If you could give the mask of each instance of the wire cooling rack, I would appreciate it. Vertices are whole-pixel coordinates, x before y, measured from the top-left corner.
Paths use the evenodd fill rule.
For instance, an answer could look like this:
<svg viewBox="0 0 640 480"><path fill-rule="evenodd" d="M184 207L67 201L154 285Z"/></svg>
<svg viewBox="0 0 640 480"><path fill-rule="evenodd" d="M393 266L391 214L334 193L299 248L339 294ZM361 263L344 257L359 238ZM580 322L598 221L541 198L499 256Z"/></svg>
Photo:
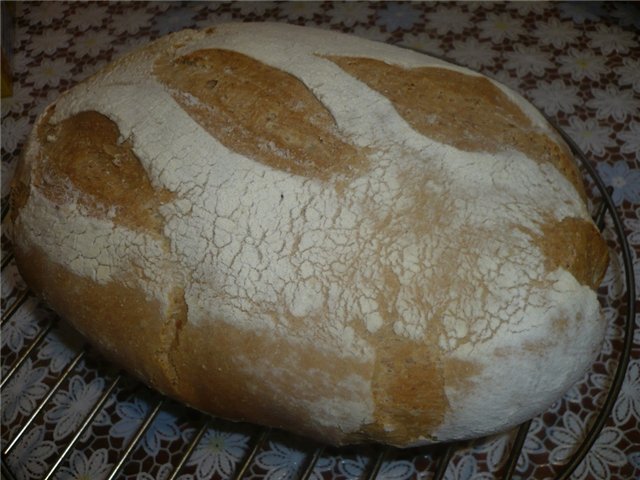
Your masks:
<svg viewBox="0 0 640 480"><path fill-rule="evenodd" d="M625 291L613 303L602 290L599 298L606 308L616 310L610 317L611 326L622 330L622 335L603 349L599 360L611 366L608 380L598 389L585 380L549 411L494 439L455 443L403 450L376 445L338 449L326 447L282 432L250 425L226 422L188 409L147 389L99 357L32 295L19 279L8 240L3 237L2 262L3 287L1 328L7 342L22 343L2 351L2 378L0 386L3 404L1 440L2 474L7 480L29 478L76 478L72 474L79 471L87 478L191 479L208 478L336 479L341 478L458 478L461 470L490 465L485 442L502 442L501 459L493 464L494 468L473 478L569 478L589 452L603 430L618 396L630 358L634 329L634 281L632 260L620 219L604 183L573 141L561 129L557 129L580 161L592 197L599 199L591 203L594 218L609 243L612 260L619 268L610 268ZM548 456L527 448L528 443L544 442L544 433L554 426L561 411L570 412L570 396L586 394L594 398L587 412L586 430L561 463L552 465ZM116 411L120 420L115 424L109 424L109 413ZM3 226L7 219L8 205L2 205ZM223 450L224 455L205 455ZM23 336L15 334L21 327Z"/></svg>

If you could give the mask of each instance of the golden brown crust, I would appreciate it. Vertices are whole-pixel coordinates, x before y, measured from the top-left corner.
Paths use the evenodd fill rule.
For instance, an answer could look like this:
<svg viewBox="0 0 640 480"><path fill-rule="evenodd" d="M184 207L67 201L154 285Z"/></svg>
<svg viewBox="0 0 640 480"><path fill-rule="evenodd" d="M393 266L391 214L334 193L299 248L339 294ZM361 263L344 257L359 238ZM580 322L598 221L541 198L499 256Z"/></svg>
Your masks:
<svg viewBox="0 0 640 480"><path fill-rule="evenodd" d="M444 68L426 67L407 69L370 58L325 56L347 72L381 93L391 101L398 112L413 128L431 138L466 151L482 151L492 153L511 148L521 151L536 161L549 162L561 171L584 197L584 190L579 172L571 159L571 154L566 146L553 140L545 133L536 131L529 119L516 104L487 78L465 74Z"/></svg>
<svg viewBox="0 0 640 480"><path fill-rule="evenodd" d="M171 369L165 353L173 338L173 326L165 318L163 310L159 302L147 298L140 290L115 282L101 285L88 278L73 274L65 267L52 262L45 253L35 247L24 251L18 243L14 250L16 261L21 274L33 292L37 294L63 318L69 321L101 351L114 361L130 370L158 390L168 392L171 386ZM15 234L20 235L19 229Z"/></svg>
<svg viewBox="0 0 640 480"><path fill-rule="evenodd" d="M114 122L98 112L88 111L74 115L55 125L48 121L54 109L50 110L40 123L37 133L41 148L34 168L32 184L57 205L69 201L76 192L83 193L76 200L98 217L108 216L108 210L113 209L113 221L128 227L162 234L162 219L158 211L159 207L174 198L170 192L152 186L143 167L133 152L131 141L127 138L121 141L118 127Z"/></svg>
<svg viewBox="0 0 640 480"><path fill-rule="evenodd" d="M608 264L608 250L604 240L593 223L574 218L566 218L559 222L546 222L542 229L544 234L536 240L545 255L547 271L552 271L561 268L569 272L582 284L594 289L600 285Z"/></svg>
<svg viewBox="0 0 640 480"><path fill-rule="evenodd" d="M444 390L445 380L439 352L421 343L398 337L391 332L380 332L376 344L377 357L373 385L375 423L367 425L366 429L371 432L372 437L389 444L402 445L411 442L417 442L442 423L448 404Z"/></svg>
<svg viewBox="0 0 640 480"><path fill-rule="evenodd" d="M232 150L276 168L304 176L326 178L332 173L356 171L366 161L365 154L342 138L330 113L302 82L291 75L237 52L219 49L205 49L175 58L162 55L156 63L155 72L157 78L172 89L172 96L195 120L221 142ZM189 99L191 94L198 102Z"/></svg>
<svg viewBox="0 0 640 480"><path fill-rule="evenodd" d="M317 402L326 402L326 413L332 413L331 400L349 399L348 384L350 377L372 378L372 366L367 362L359 362L351 358L341 358L323 351L311 339L304 345L266 331L240 329L218 318L206 326L188 324L181 330L179 344L169 355L177 375L176 394L193 406L205 411L214 411L221 417L242 420L282 428L335 444L367 442L375 438L366 432L340 432L340 425L329 425L319 412L315 417L308 412L320 407L309 407Z"/></svg>
<svg viewBox="0 0 640 480"><path fill-rule="evenodd" d="M21 158L18 163L11 183L10 198L10 206L9 217L14 225L18 215L29 199L30 175L26 160Z"/></svg>

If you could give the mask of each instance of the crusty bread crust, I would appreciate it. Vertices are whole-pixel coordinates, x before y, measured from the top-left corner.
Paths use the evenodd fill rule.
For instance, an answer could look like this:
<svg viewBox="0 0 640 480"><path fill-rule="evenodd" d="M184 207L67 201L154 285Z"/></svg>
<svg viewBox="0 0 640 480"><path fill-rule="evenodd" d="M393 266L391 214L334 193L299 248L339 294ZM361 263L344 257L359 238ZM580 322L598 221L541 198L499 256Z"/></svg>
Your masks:
<svg viewBox="0 0 640 480"><path fill-rule="evenodd" d="M119 60L63 96L39 117L12 186L12 214L18 267L30 286L110 357L153 387L194 407L227 418L280 427L334 444L376 442L407 446L485 435L514 425L544 409L581 375L596 353L605 330L594 290L607 266L607 248L585 209L583 185L567 148L522 98L482 76L419 54L342 35L289 25L231 25L170 35Z"/></svg>

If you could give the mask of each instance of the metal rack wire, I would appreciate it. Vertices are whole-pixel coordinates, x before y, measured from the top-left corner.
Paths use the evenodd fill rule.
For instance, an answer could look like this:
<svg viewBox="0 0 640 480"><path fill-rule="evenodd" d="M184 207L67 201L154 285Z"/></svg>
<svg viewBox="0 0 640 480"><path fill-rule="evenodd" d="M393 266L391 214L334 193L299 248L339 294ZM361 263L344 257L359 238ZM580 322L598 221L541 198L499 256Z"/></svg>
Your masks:
<svg viewBox="0 0 640 480"><path fill-rule="evenodd" d="M595 184L600 194L601 202L594 215L594 219L601 229L605 226L605 218L607 214L611 220L609 224L618 241L623 262L626 291L626 305L623 346L618 353L617 366L605 400L592 423L587 434L570 459L559 470L558 479L567 479L575 470L594 444L609 417L623 382L629 361L633 338L634 320L634 296L635 288L631 256L620 218L615 209L610 192L576 145L561 129L557 128ZM79 351L60 373L59 377L29 416L23 420L19 428L2 448L2 475L9 480L16 478L6 463L6 459L74 369L90 352L86 348ZM62 451L48 469L43 478L47 480L54 477L57 470L113 393L127 376L123 373L117 373L110 381L78 429L67 442ZM108 475L108 480L118 478L140 440L168 400L158 395L142 422ZM59 322L55 317L42 328L7 369L0 383L0 393L24 363L42 343L47 335ZM252 443L233 474L234 479L244 478L258 453L276 432L267 428L254 428L252 438ZM506 479L514 478L521 452L531 425L529 420L516 429L510 450L504 463L502 477ZM439 480L443 478L458 445L448 444L421 449L419 453L431 455L434 465L432 479ZM212 419L203 415L196 422L198 426L168 478L172 480L176 479L199 443ZM361 478L376 479L385 461L393 455L394 448L377 446ZM306 480L312 477L316 465L326 450L323 445L312 445L307 450L305 461L299 470L298 478ZM26 289L18 295L10 305L5 306L0 325L4 326L31 295ZM7 249L1 263L3 271L12 261L12 253ZM7 213L7 206L3 204L2 213L3 220Z"/></svg>

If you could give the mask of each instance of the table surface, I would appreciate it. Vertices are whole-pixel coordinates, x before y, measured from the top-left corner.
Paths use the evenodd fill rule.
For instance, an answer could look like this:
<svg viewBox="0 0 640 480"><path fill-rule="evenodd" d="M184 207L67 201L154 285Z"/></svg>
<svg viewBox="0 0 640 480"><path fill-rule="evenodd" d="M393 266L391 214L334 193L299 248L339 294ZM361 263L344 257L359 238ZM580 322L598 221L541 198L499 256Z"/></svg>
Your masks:
<svg viewBox="0 0 640 480"><path fill-rule="evenodd" d="M189 27L197 28L228 21L279 21L336 30L421 50L445 57L494 78L519 92L547 115L578 144L605 183L614 188L612 196L631 248L634 270L639 278L640 222L640 6L629 3L428 3L254 2L222 3L182 2L84 3L49 2L13 4L14 21L12 46L13 96L2 99L2 203L5 208L9 183L27 135L37 115L62 92L129 50L167 33ZM115 369L88 353L76 362L36 420L25 432L5 460L18 479L39 478L60 458L56 478L106 478L129 444L133 446L120 471L121 478L169 478L200 425L198 415L168 400L158 404L158 397L126 377L118 381L96 416L65 456L62 451L116 377ZM599 293L610 325L601 355L582 381L546 412L533 420L518 463L517 474L522 478L552 478L580 440L609 387L623 339L624 285L619 244L612 238L612 263ZM7 445L83 347L79 338L32 297L27 297L2 325L2 377L41 332L44 336L2 390L2 443ZM578 479L640 479L640 318L636 316L631 358L621 390L604 430L572 477ZM202 435L176 477L182 479L227 478L252 446L252 427L212 421L201 429ZM445 479L490 479L500 473L513 438L512 432L460 445L450 462ZM306 461L300 444L275 432L261 447L246 473L248 477L292 478ZM324 452L315 466L312 478L360 478L366 469L371 449ZM393 452L382 467L379 478L428 478L433 469L431 452ZM3 219L2 318L26 290L10 257L9 224ZM132 445L130 441L154 406L158 408L146 432Z"/></svg>

